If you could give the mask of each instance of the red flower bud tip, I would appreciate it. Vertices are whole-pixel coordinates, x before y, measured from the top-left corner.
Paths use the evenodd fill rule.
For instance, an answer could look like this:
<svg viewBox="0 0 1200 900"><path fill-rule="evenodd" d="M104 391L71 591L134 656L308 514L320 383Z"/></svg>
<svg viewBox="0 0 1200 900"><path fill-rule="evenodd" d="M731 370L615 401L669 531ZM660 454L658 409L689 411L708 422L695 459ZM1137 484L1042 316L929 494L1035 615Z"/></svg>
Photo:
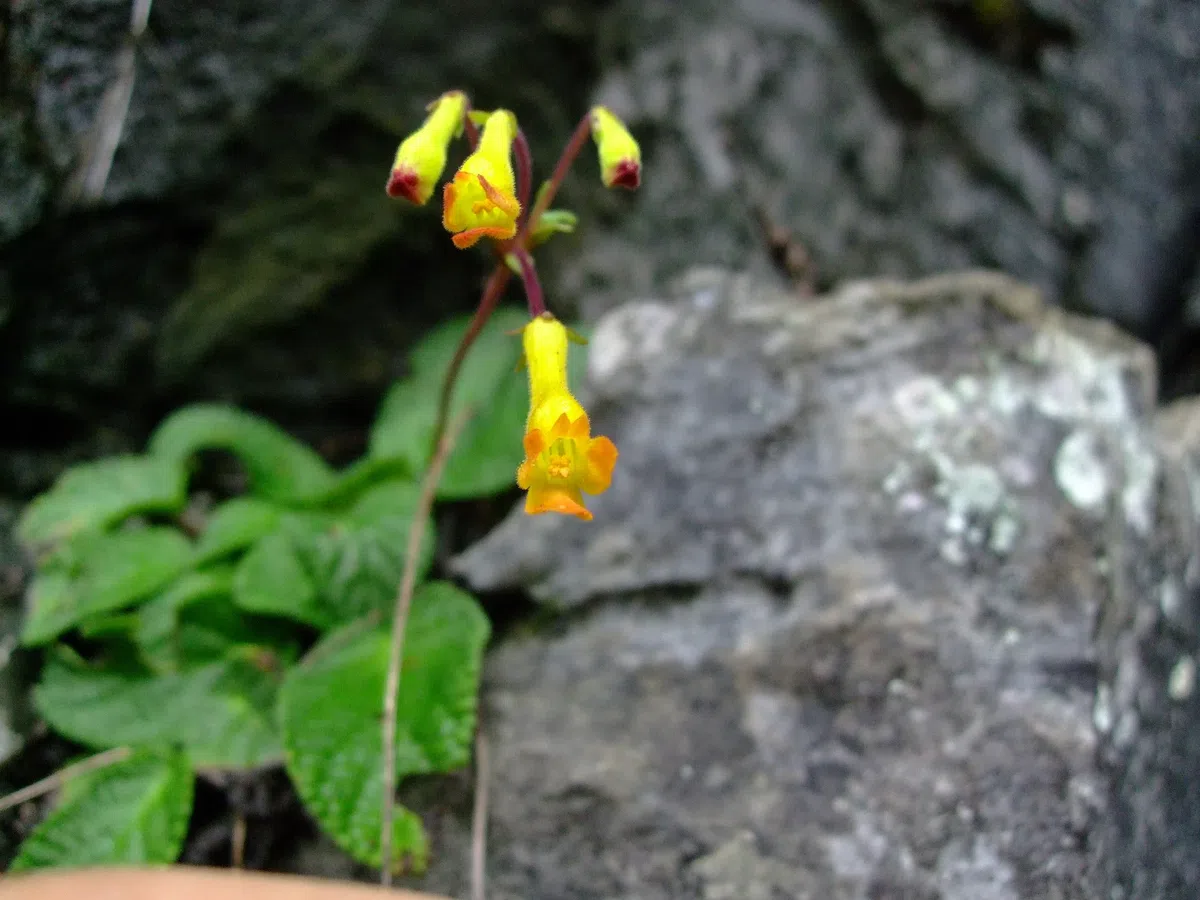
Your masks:
<svg viewBox="0 0 1200 900"><path fill-rule="evenodd" d="M417 172L408 169L399 168L391 170L386 187L387 195L392 198L403 198L419 206L422 202L420 191L420 178Z"/></svg>
<svg viewBox="0 0 1200 900"><path fill-rule="evenodd" d="M610 186L615 187L620 187L631 190L637 189L640 184L640 165L635 159L625 159L618 162L612 175Z"/></svg>

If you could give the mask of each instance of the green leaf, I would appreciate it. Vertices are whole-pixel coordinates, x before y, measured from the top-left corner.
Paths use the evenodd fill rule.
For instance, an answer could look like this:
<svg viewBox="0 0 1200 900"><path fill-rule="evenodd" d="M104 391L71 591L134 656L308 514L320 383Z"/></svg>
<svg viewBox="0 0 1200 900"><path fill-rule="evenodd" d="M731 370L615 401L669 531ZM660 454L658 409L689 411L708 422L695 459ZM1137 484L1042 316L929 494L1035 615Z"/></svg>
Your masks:
<svg viewBox="0 0 1200 900"><path fill-rule="evenodd" d="M22 844L8 872L18 872L49 867L78 868L93 866L162 864L174 862L182 848L192 808L194 776L185 757L179 753L164 755L140 751L125 760L76 779L86 783L86 790L72 789L60 805L45 818Z"/></svg>
<svg viewBox="0 0 1200 900"><path fill-rule="evenodd" d="M281 693L281 717L287 769L305 805L337 843L359 861L379 866L382 792L382 750L381 721L391 635L382 627L365 629L360 622L328 636L285 678ZM491 630L487 618L472 597L446 583L428 583L416 592L406 631L405 660L398 698L396 776L455 770L469 761L476 716L477 697L483 652ZM418 821L409 811L397 809L394 843L398 857L408 853L416 870L424 866L427 846Z"/></svg>
<svg viewBox="0 0 1200 900"><path fill-rule="evenodd" d="M529 317L513 309L497 309L469 351L455 386L451 406L451 417L469 405L475 414L459 441L441 483L438 497L449 498L488 495L514 484L516 467L521 460L521 441L525 410L524 393L525 376L516 370L521 356L520 337L507 333L524 327ZM441 327L421 342L412 355L413 376L396 384L387 394L370 437L370 456L403 460L414 472L423 470L429 459L443 378L469 320L461 317ZM488 469L487 477L479 475L464 480L464 474L479 466L480 460L498 459ZM499 409L494 409L498 397L504 401ZM508 427L496 427L498 421Z"/></svg>
<svg viewBox="0 0 1200 900"><path fill-rule="evenodd" d="M137 628L138 622L138 616L132 612L122 612L118 613L106 613L84 619L78 625L79 634L86 639L95 640L125 637Z"/></svg>
<svg viewBox="0 0 1200 900"><path fill-rule="evenodd" d="M189 566L192 558L192 546L181 533L166 526L101 534L86 534L48 560L31 585L29 609L22 633L22 642L28 646L43 645L87 618L120 609L161 589Z"/></svg>
<svg viewBox="0 0 1200 900"><path fill-rule="evenodd" d="M507 333L524 327L528 316L513 310L497 310L468 353L454 390L451 415L470 405L473 416L458 441L438 487L438 499L451 500L487 496L515 487L515 472L523 457L523 435L528 406L526 376L517 369L521 355L520 338ZM412 356L413 375L393 386L384 401L370 437L369 453L373 458L398 459L415 471L422 471L429 460L442 381L468 320L460 318L437 330L422 342ZM569 357L569 376L574 384L583 376L587 355L577 348Z"/></svg>
<svg viewBox="0 0 1200 900"><path fill-rule="evenodd" d="M267 501L252 497L237 497L223 503L213 510L197 543L196 550L196 565L204 565L247 548L277 528L283 513L279 507Z"/></svg>
<svg viewBox="0 0 1200 900"><path fill-rule="evenodd" d="M17 524L17 537L27 546L55 542L86 530L103 529L135 513L160 512L177 512L186 502L186 482L184 470L170 461L151 457L127 455L108 458L72 467L62 474L51 490L39 496L26 507Z"/></svg>
<svg viewBox="0 0 1200 900"><path fill-rule="evenodd" d="M373 612L385 617L390 614L401 575L411 519L420 489L407 480L381 483L365 493L353 507L335 518L290 519L280 531L259 542L239 564L234 586L234 600L241 609L259 614L285 617L323 630ZM417 575L419 579L431 564L434 542L432 521L427 521Z"/></svg>
<svg viewBox="0 0 1200 900"><path fill-rule="evenodd" d="M141 660L154 671L162 673L176 672L225 658L236 647L256 647L285 661L294 660L296 652L295 638L281 624L248 617L233 604L232 591L234 578L232 566L186 573L166 591L141 606L136 615L136 627L133 634Z"/></svg>
<svg viewBox="0 0 1200 900"><path fill-rule="evenodd" d="M330 619L321 602L318 586L302 561L298 545L305 540L316 540L318 535L304 536L280 532L266 537L250 550L238 565L233 586L234 601L240 609L257 614L281 617L322 629Z"/></svg>
<svg viewBox="0 0 1200 900"><path fill-rule="evenodd" d="M250 767L278 759L281 751L274 723L274 706L279 677L248 655L230 658L177 674L148 675L90 669L57 654L48 662L34 693L35 707L52 728L72 740L99 749L118 746L181 745L197 767Z"/></svg>
<svg viewBox="0 0 1200 900"><path fill-rule="evenodd" d="M498 384L490 402L476 412L461 435L443 473L438 490L438 499L451 500L487 496L516 487L516 471L524 457L523 442L525 422L528 410L528 393L523 374L509 374Z"/></svg>
<svg viewBox="0 0 1200 900"><path fill-rule="evenodd" d="M411 479L414 473L407 463L398 459L374 458L367 456L358 460L338 473L336 481L326 493L314 499L312 503L328 507L342 506L351 502L365 491L382 482L398 479Z"/></svg>
<svg viewBox="0 0 1200 900"><path fill-rule="evenodd" d="M196 453L203 450L226 450L238 457L245 469L254 493L266 499L286 503L302 503L327 492L336 481L335 473L314 450L293 438L273 423L235 407L215 404L196 404L176 412L160 425L151 438L149 447L152 454L181 467Z"/></svg>

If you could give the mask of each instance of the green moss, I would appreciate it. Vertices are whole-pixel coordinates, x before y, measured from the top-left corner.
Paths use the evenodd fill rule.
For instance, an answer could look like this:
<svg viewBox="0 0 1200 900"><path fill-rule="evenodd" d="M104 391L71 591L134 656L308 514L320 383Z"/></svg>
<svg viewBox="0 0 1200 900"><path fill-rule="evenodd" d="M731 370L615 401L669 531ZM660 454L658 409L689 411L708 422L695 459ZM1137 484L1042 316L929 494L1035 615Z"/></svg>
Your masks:
<svg viewBox="0 0 1200 900"><path fill-rule="evenodd" d="M211 239L195 259L192 282L172 307L158 342L157 353L160 369L167 375L182 373L216 346L260 327L293 318L299 311L319 304L329 290L350 277L371 251L396 225L401 213L384 198L378 164L334 164L322 172L304 172L255 197L220 221Z"/></svg>

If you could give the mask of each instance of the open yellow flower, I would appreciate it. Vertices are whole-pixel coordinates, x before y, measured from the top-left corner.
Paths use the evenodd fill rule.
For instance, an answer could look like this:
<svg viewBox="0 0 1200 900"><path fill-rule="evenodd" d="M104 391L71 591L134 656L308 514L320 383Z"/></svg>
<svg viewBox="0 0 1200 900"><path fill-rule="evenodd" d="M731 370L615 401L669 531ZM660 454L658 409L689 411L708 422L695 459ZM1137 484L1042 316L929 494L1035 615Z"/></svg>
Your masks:
<svg viewBox="0 0 1200 900"><path fill-rule="evenodd" d="M452 180L444 186L443 226L452 233L455 246L461 249L473 246L482 236L506 241L515 235L521 207L516 197L511 152L517 132L517 120L509 110L496 110L487 117L475 151L463 163Z"/></svg>
<svg viewBox="0 0 1200 900"><path fill-rule="evenodd" d="M602 180L606 187L621 187L634 190L640 185L641 161L640 148L622 121L604 106L596 106L591 109L590 114L592 135L597 146L600 163Z"/></svg>
<svg viewBox="0 0 1200 900"><path fill-rule="evenodd" d="M449 91L429 105L430 113L423 124L400 144L393 162L386 188L387 194L394 198L404 198L417 205L424 205L430 197L445 167L449 143L462 132L467 97L462 91Z"/></svg>
<svg viewBox="0 0 1200 900"><path fill-rule="evenodd" d="M525 459L517 470L518 486L527 491L525 509L527 513L556 512L575 516L585 521L592 520L592 515L584 505L582 493L599 494L609 487L619 451L608 437L591 437L589 420L584 409L570 392L567 381L567 359L569 336L567 329L548 313L531 321L522 331L523 347L529 375L530 405L524 441Z"/></svg>

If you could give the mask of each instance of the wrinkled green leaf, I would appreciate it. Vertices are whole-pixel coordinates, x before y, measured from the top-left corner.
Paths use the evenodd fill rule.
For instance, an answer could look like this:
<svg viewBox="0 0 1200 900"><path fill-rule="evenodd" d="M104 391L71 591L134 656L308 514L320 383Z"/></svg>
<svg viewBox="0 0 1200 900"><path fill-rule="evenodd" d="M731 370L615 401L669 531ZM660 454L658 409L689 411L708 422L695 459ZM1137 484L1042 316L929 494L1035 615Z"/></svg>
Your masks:
<svg viewBox="0 0 1200 900"><path fill-rule="evenodd" d="M150 450L153 455L183 467L194 454L203 450L226 450L238 457L246 471L253 493L269 500L286 503L302 503L326 493L336 482L335 473L314 450L289 435L273 423L236 407L214 404L198 404L180 409L161 424L150 439Z"/></svg>
<svg viewBox="0 0 1200 900"><path fill-rule="evenodd" d="M264 621L244 614L232 602L233 570L230 566L185 574L167 590L141 606L137 613L133 635L140 659L154 671L163 673L180 671L224 658L236 647L257 647L286 661L295 659L295 639L281 623Z"/></svg>
<svg viewBox="0 0 1200 900"><path fill-rule="evenodd" d="M269 670L269 661L245 654L180 673L154 675L104 671L88 668L58 654L48 662L33 695L36 709L54 730L73 740L97 749L119 746L180 745L198 767L252 767L278 758L281 750L273 716L279 674Z"/></svg>
<svg viewBox="0 0 1200 900"><path fill-rule="evenodd" d="M55 542L86 530L103 529L133 514L152 512L177 512L186 502L186 480L183 468L169 461L152 457L126 455L108 458L75 466L65 471L51 489L31 502L22 513L17 525L17 537L27 546Z"/></svg>
<svg viewBox="0 0 1200 900"><path fill-rule="evenodd" d="M196 545L196 565L203 565L230 555L246 548L273 531L279 526L283 511L276 505L256 497L237 497L223 503L213 510Z"/></svg>
<svg viewBox="0 0 1200 900"><path fill-rule="evenodd" d="M257 544L239 564L234 586L234 602L247 612L286 617L324 630L368 613L390 614L401 573L411 519L419 491L417 486L405 480L381 483L365 493L355 505L335 518L292 520L285 527ZM419 561L418 578L431 564L434 541L432 521L428 521Z"/></svg>
<svg viewBox="0 0 1200 900"><path fill-rule="evenodd" d="M29 609L22 633L22 642L29 646L44 644L87 618L114 611L152 594L165 586L189 566L192 558L192 546L180 532L166 526L82 536L73 545L65 547L48 560L31 585Z"/></svg>
<svg viewBox="0 0 1200 900"><path fill-rule="evenodd" d="M250 613L284 618L319 628L325 627L331 617L322 604L316 578L306 569L298 546L309 540L318 540L320 535L302 536L280 532L267 537L254 546L239 563L234 581L233 596L238 607Z"/></svg>
<svg viewBox="0 0 1200 900"><path fill-rule="evenodd" d="M354 624L325 638L285 679L281 694L281 717L287 769L305 805L339 845L364 864L380 865L382 739L380 730L390 639L388 630ZM406 632L405 661L399 694L396 757L397 776L455 770L469 761L476 716L477 696L483 653L491 629L487 618L472 597L446 583L429 583L416 591ZM394 844L398 857L407 853L417 870L425 865L426 843L418 821L408 810L397 810Z"/></svg>
<svg viewBox="0 0 1200 900"><path fill-rule="evenodd" d="M514 310L497 310L471 349L455 387L451 415L470 405L474 415L459 438L439 485L438 498L450 500L486 496L515 487L515 472L524 455L522 444L528 400L525 374L517 369L521 356L520 337L506 333L524 327L529 317ZM400 459L415 471L423 470L429 459L442 381L459 339L465 331L467 320L460 318L437 330L422 342L413 355L413 376L395 384L386 396L371 434L369 451L372 457ZM574 348L569 357L569 376L574 384L584 375L586 357L583 348Z"/></svg>
<svg viewBox="0 0 1200 900"><path fill-rule="evenodd" d="M81 776L58 805L22 844L9 870L13 873L42 868L76 868L92 866L163 864L174 862L181 850L191 812L194 776L186 758L178 752L164 755L143 751L99 771Z"/></svg>

